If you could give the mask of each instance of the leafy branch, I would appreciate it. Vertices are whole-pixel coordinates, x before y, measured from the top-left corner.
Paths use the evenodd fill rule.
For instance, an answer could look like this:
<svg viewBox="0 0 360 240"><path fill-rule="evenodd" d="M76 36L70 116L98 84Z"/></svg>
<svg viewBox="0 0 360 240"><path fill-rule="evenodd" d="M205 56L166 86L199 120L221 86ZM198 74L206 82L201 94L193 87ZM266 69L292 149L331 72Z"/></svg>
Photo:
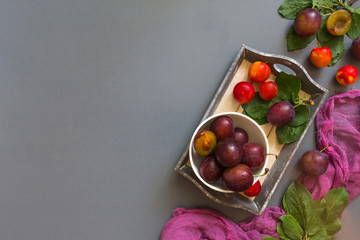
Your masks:
<svg viewBox="0 0 360 240"><path fill-rule="evenodd" d="M314 201L310 193L305 186L295 181L288 187L288 188L283 197L283 206L286 214L279 217L280 221L277 226L277 232L280 239L295 240L301 240L334 239L333 235L341 229L341 222L339 217L347 205L349 200L348 194L344 187L332 189L320 200ZM261 240L273 240L278 238L269 237L265 237Z"/></svg>
<svg viewBox="0 0 360 240"><path fill-rule="evenodd" d="M333 66L343 57L345 50L344 35L340 36L335 36L329 33L326 28L326 22L329 15L339 9L345 9L350 13L352 21L351 27L346 34L351 40L355 40L360 34L360 7L356 8L351 7L354 1L332 0L285 0L277 10L280 16L288 20L294 20L299 12L306 8L313 8L317 10L322 17L322 22L320 30L315 34L308 37L304 37L297 35L292 25L288 32L286 37L287 45L287 50L290 51L302 49L308 46L316 38L321 45L330 48L332 55L332 60L329 66Z"/></svg>

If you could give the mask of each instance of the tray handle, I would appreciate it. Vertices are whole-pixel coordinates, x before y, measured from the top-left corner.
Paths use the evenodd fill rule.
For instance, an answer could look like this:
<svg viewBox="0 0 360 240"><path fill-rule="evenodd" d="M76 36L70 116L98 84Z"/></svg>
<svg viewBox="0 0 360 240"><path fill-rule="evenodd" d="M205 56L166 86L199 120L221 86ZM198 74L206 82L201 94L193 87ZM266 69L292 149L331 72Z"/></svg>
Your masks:
<svg viewBox="0 0 360 240"><path fill-rule="evenodd" d="M328 92L328 90L320 85L311 77L303 66L295 60L289 57L281 55L270 54L259 51L251 48L247 46L243 45L243 49L244 53L248 59L252 62L259 61L267 62L270 67L272 72L276 75L280 72L283 71L289 74L296 75L298 78L303 79L302 84L302 89L308 93L312 95L322 94L324 92Z"/></svg>

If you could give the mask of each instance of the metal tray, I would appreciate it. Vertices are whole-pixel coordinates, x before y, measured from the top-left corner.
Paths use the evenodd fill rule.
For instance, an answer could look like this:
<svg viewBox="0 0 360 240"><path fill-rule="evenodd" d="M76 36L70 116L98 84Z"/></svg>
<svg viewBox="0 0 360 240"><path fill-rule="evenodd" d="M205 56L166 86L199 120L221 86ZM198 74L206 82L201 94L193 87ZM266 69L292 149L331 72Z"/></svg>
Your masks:
<svg viewBox="0 0 360 240"><path fill-rule="evenodd" d="M268 133L268 137L271 153L278 153L278 159L270 162L270 171L262 180L262 189L259 195L253 198L249 198L239 193L221 193L211 189L204 185L196 176L190 165L188 153L189 143L186 146L185 150L174 169L177 172L192 182L208 197L219 204L230 207L243 209L257 215L261 215L268 203L279 182L289 163L293 157L310 125L314 120L317 112L326 99L328 90L319 85L312 79L304 68L295 60L285 56L264 53L243 45L230 67L208 107L200 122L204 120L208 117L216 113L229 111L242 112L240 104L235 101L232 96L232 90L234 85L240 81L246 81L248 65L256 61L260 61L267 62L271 69L271 76L273 80L280 71L284 71L288 73L296 75L301 81L302 85L300 96L311 96L311 99L315 101L315 105L310 107L311 113L308 125L301 137L295 142L287 144L278 144L273 127L268 125L262 125L263 129Z"/></svg>

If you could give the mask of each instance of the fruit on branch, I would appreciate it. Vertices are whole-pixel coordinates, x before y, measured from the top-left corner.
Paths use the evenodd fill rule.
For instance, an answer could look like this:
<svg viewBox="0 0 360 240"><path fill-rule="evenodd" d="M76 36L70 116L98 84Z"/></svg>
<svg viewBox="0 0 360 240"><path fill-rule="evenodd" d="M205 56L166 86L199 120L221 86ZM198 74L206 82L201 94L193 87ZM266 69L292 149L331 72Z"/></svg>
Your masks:
<svg viewBox="0 0 360 240"><path fill-rule="evenodd" d="M326 27L329 33L335 36L340 36L346 34L349 30L351 26L352 21L351 14L345 9L341 9L334 11L328 18L326 22Z"/></svg>
<svg viewBox="0 0 360 240"><path fill-rule="evenodd" d="M306 37L311 36L318 32L319 29L321 25L321 17L320 13L316 10L312 8L305 8L305 9L298 13L294 21L294 29L297 34L301 36Z"/></svg>
<svg viewBox="0 0 360 240"><path fill-rule="evenodd" d="M328 66L332 59L332 53L329 47L317 47L313 49L310 54L310 60L313 65L319 68L322 68Z"/></svg>

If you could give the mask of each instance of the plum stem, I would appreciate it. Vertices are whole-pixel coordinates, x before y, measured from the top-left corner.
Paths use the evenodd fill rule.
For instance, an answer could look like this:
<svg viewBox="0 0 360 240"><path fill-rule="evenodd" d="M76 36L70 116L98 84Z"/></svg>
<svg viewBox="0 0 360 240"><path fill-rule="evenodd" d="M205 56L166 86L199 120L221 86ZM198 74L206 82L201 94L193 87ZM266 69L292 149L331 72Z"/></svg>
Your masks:
<svg viewBox="0 0 360 240"><path fill-rule="evenodd" d="M321 5L317 8L327 9L331 11L332 12L336 11L332 8L328 6L324 3L319 4L320 2L321 1L316 1L314 5L312 6L313 10L318 4ZM340 1L342 0L338 0L338 2ZM337 5L339 5L338 3ZM325 15L327 15L326 13Z"/></svg>
<svg viewBox="0 0 360 240"><path fill-rule="evenodd" d="M329 143L326 147L319 151L322 152L331 146L333 145L330 144Z"/></svg>
<svg viewBox="0 0 360 240"><path fill-rule="evenodd" d="M296 103L294 107L295 108L301 105L309 104L311 105L315 105L315 104L314 100L309 99L305 98L297 98L295 103Z"/></svg>
<svg viewBox="0 0 360 240"><path fill-rule="evenodd" d="M265 172L263 174L257 175L253 175L253 177L260 177L264 176L269 172L269 168L265 168Z"/></svg>
<svg viewBox="0 0 360 240"><path fill-rule="evenodd" d="M313 4L312 8L316 8L315 7L319 2L320 1L316 1L314 5Z"/></svg>

